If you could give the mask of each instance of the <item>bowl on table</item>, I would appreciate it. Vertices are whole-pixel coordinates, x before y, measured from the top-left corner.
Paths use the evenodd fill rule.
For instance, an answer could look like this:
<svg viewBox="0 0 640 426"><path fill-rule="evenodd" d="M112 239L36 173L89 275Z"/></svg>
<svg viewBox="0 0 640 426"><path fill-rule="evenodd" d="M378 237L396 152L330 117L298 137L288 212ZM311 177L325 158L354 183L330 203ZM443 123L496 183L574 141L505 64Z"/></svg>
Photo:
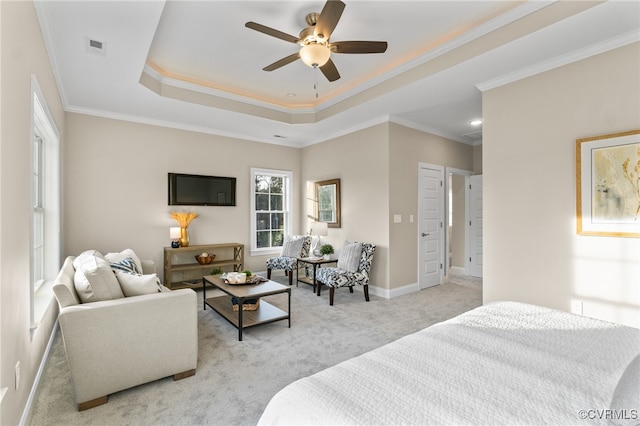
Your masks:
<svg viewBox="0 0 640 426"><path fill-rule="evenodd" d="M198 255L194 256L196 260L199 264L206 265L208 265L212 263L215 258L215 254L203 253Z"/></svg>

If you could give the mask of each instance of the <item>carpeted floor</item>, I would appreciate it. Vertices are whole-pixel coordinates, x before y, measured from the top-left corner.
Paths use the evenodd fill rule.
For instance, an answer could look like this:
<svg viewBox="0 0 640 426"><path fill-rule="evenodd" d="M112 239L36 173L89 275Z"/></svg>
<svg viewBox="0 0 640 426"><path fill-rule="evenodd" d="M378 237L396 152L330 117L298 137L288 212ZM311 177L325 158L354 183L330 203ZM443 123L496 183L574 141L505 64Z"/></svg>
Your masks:
<svg viewBox="0 0 640 426"><path fill-rule="evenodd" d="M302 284L292 289L292 326L288 329L286 320L245 330L242 343L237 340L237 330L211 309L202 310L201 292L199 292L199 356L196 376L174 382L170 377L110 395L108 404L78 413L73 400L69 375L61 339L58 332L37 393L30 421L34 425L254 425L272 396L287 384L431 325L481 305L481 282L476 282L456 284L452 282L389 300L374 296L366 303L360 290L350 294L347 289L337 289L333 308L328 305L328 290L320 297L314 296L310 286ZM286 295L275 295L267 300L277 305L286 306ZM277 276L275 280L285 284L284 276Z"/></svg>

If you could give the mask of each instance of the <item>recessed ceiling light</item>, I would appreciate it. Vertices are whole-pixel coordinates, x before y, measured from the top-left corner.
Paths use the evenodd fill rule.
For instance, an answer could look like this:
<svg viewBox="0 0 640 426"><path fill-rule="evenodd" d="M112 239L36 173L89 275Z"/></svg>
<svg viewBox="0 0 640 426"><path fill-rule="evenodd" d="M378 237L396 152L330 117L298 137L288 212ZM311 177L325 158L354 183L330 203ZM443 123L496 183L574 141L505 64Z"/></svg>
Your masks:
<svg viewBox="0 0 640 426"><path fill-rule="evenodd" d="M482 124L482 120L480 119L475 119L469 122L469 124L473 126L478 126Z"/></svg>

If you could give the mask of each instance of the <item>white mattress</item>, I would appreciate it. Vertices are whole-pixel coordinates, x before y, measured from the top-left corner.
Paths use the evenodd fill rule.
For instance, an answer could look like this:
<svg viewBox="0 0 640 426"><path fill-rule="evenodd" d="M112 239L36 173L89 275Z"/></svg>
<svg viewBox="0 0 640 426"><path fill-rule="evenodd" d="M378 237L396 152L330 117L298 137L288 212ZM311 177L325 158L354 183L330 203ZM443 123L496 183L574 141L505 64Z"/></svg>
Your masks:
<svg viewBox="0 0 640 426"><path fill-rule="evenodd" d="M299 425L320 424L324 425L495 424L607 424L606 416L593 411L587 411L588 419L581 419L581 410L608 410L614 390L625 368L640 351L640 330L541 307L513 302L500 302L481 307L290 384L275 395L264 411L258 424Z"/></svg>

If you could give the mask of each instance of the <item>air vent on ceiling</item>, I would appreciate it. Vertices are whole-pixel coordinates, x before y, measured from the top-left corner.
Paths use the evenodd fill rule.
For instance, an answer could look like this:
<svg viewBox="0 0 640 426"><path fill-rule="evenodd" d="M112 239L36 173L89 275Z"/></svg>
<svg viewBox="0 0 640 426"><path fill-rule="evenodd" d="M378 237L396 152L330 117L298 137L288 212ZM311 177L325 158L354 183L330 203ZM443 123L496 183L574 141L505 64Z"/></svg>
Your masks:
<svg viewBox="0 0 640 426"><path fill-rule="evenodd" d="M87 53L90 53L99 56L106 57L106 51L107 43L97 40L93 38L85 37L85 44Z"/></svg>
<svg viewBox="0 0 640 426"><path fill-rule="evenodd" d="M282 139L286 139L287 137L282 135L276 134L274 134L273 137Z"/></svg>
<svg viewBox="0 0 640 426"><path fill-rule="evenodd" d="M478 130L470 133L464 134L463 136L473 142L482 140L482 130Z"/></svg>

